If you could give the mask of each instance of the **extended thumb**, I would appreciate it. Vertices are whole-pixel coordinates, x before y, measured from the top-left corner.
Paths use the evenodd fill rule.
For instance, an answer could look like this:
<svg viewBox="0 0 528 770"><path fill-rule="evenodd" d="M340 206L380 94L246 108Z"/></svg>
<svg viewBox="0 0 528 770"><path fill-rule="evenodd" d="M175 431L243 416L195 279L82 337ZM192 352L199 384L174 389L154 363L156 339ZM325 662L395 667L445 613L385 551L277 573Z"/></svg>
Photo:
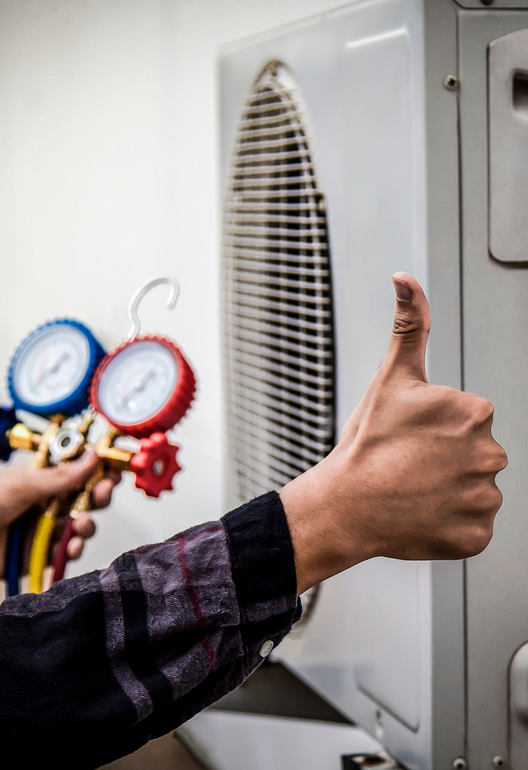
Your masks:
<svg viewBox="0 0 528 770"><path fill-rule="evenodd" d="M383 371L392 375L398 374L427 382L425 370L425 353L427 340L430 328L430 315L428 303L424 293L420 285L413 276L404 272L397 272L392 277L394 287L396 294L396 307L391 337L387 351L382 366Z"/></svg>

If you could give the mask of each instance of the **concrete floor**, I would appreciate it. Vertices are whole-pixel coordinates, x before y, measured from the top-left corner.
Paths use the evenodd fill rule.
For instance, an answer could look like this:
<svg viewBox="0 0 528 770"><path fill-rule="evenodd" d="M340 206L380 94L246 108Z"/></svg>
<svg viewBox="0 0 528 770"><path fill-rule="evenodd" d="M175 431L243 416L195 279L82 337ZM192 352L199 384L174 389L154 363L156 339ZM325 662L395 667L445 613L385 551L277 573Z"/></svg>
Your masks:
<svg viewBox="0 0 528 770"><path fill-rule="evenodd" d="M170 733L164 737L150 741L147 745L132 754L122 758L104 766L99 770L146 770L147 767L151 770L206 770L203 766L196 761L182 743Z"/></svg>

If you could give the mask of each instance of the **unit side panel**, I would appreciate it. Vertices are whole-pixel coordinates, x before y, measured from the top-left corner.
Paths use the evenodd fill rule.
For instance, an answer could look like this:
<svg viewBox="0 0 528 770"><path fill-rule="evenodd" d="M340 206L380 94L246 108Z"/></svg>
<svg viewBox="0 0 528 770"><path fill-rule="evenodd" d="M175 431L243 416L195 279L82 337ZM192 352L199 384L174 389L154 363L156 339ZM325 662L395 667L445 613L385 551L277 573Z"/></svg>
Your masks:
<svg viewBox="0 0 528 770"><path fill-rule="evenodd" d="M437 0L424 3L425 91L425 106L427 169L427 216L428 294L432 323L428 344L429 352L427 372L430 382L460 388L462 384L461 365L459 147L458 124L458 91L445 89L444 80L447 75L458 76L457 25L456 6L449 0ZM465 754L465 679L464 566L462 562L437 562L432 564L432 765L437 770L450 768L454 759Z"/></svg>
<svg viewBox="0 0 528 770"><path fill-rule="evenodd" d="M460 72L463 221L464 350L465 388L490 400L495 406L493 434L509 453L509 466L497 479L504 496L504 504L496 519L494 538L484 553L467 563L468 715L468 761L471 769L489 768L494 757L508 758L508 665L515 650L528 639L528 502L528 410L526 406L526 384L528 377L528 270L522 267L503 266L490 256L488 248L488 114L487 67L488 45L493 40L528 25L528 13L497 11L493 13L462 12L460 22Z"/></svg>

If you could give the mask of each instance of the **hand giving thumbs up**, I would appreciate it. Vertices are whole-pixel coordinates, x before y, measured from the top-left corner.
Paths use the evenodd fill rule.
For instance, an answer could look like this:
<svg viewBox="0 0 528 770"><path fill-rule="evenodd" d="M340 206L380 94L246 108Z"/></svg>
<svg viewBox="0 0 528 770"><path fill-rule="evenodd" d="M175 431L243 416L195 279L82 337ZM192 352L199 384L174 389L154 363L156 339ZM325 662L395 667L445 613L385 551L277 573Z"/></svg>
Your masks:
<svg viewBox="0 0 528 770"><path fill-rule="evenodd" d="M370 557L383 556L404 559L454 559L472 556L484 550L492 535L494 517L503 500L495 481L496 474L508 464L505 452L491 435L493 408L489 402L475 395L428 383L425 372L425 349L430 326L429 306L419 283L408 273L397 273L392 277L397 297L393 329L386 355L361 401L346 424L336 447L323 461L280 490L293 542L299 593L322 580Z"/></svg>

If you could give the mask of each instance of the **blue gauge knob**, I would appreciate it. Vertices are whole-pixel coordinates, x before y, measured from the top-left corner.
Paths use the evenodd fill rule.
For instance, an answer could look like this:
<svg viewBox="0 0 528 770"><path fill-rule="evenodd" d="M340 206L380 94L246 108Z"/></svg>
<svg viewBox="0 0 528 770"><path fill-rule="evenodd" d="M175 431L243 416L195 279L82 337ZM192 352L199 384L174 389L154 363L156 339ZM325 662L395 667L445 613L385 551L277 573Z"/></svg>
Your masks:
<svg viewBox="0 0 528 770"><path fill-rule="evenodd" d="M59 414L69 417L79 413L88 406L88 389L94 370L106 353L90 330L80 322L69 319L61 319L41 325L25 339L16 351L11 361L8 374L8 388L15 407L44 417Z"/></svg>

